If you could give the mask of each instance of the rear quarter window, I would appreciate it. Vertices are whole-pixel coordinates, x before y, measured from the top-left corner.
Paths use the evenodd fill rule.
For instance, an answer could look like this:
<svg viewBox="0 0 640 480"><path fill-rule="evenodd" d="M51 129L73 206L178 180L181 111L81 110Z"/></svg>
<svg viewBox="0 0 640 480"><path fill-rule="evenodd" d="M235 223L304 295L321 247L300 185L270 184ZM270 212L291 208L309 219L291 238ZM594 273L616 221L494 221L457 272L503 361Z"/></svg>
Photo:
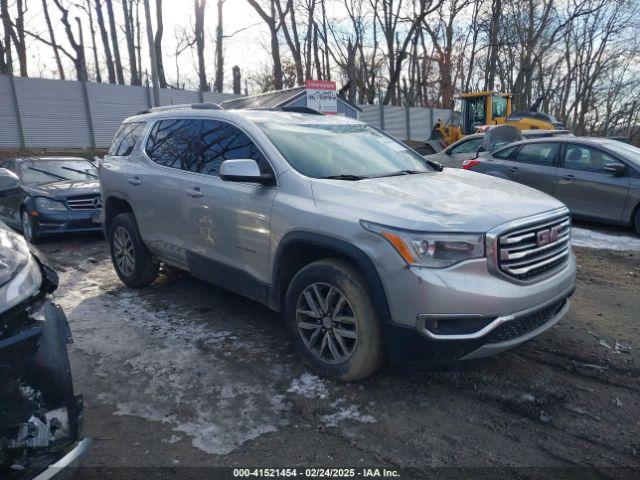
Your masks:
<svg viewBox="0 0 640 480"><path fill-rule="evenodd" d="M108 155L117 156L128 156L131 152L144 130L146 123L144 122L123 123L116 133L108 152Z"/></svg>

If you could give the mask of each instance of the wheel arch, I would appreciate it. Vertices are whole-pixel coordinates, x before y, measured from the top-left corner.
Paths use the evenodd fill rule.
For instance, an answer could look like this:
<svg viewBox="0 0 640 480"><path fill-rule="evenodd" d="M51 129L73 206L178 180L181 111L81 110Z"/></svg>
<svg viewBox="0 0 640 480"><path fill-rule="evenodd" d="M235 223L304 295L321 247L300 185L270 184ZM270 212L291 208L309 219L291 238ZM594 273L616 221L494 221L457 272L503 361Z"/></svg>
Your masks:
<svg viewBox="0 0 640 480"><path fill-rule="evenodd" d="M120 196L114 195L110 195L105 200L103 207L104 212L103 223L103 232L106 239L110 238L108 237L111 227L111 225L116 216L123 213L130 213L136 216L128 200Z"/></svg>
<svg viewBox="0 0 640 480"><path fill-rule="evenodd" d="M320 259L333 257L342 258L356 265L366 279L373 301L374 307L384 322L390 317L389 308L385 291L379 275L374 263L368 255L359 248L345 241L330 236L308 232L301 231L287 233L280 242L275 255L272 270L272 285L269 297L269 307L281 312L287 288L296 273L306 265Z"/></svg>

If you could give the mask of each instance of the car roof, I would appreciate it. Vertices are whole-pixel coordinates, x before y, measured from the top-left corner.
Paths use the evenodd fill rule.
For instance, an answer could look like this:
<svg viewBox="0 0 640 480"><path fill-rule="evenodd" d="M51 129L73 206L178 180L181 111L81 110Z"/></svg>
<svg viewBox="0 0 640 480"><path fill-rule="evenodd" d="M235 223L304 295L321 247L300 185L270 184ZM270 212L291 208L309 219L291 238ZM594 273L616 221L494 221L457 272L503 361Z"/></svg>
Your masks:
<svg viewBox="0 0 640 480"><path fill-rule="evenodd" d="M557 136L535 138L531 138L511 143L507 145L504 145L504 148L516 145L535 143L575 143L594 146L605 146L616 141L610 139L598 137L576 136L561 135Z"/></svg>
<svg viewBox="0 0 640 480"><path fill-rule="evenodd" d="M127 118L124 123L153 120L165 118L186 117L192 117L225 119L255 123L279 123L312 124L343 125L348 124L365 124L353 118L340 115L328 115L270 110L251 110L247 109L227 110L212 108L193 108L193 106L186 105L173 108L160 107L160 109L142 112L137 115Z"/></svg>

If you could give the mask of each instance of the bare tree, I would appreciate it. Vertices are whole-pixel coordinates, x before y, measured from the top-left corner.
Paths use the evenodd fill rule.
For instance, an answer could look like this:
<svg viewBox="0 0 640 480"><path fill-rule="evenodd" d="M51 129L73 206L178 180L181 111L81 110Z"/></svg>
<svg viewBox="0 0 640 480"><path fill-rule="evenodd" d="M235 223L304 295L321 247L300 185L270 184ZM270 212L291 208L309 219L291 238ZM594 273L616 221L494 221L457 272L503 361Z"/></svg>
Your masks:
<svg viewBox="0 0 640 480"><path fill-rule="evenodd" d="M269 13L266 12L262 5L258 3L258 0L247 0L249 4L253 7L267 25L270 31L271 43L271 53L273 64L273 69L272 82L275 89L280 91L283 87L283 69L281 60L278 35L281 25L279 21L279 17L277 13L276 4L279 0L267 0Z"/></svg>
<svg viewBox="0 0 640 480"><path fill-rule="evenodd" d="M95 0L96 19L97 21L101 36L108 76L108 82L113 84L116 83L116 76L114 64L110 46L109 43L109 38L102 11L101 0Z"/></svg>
<svg viewBox="0 0 640 480"><path fill-rule="evenodd" d="M26 2L23 0L16 0L15 4L16 16L12 21L9 9L8 0L0 0L2 2L0 6L0 13L2 16L5 38L5 52L6 58L5 62L12 71L12 63L11 46L15 49L18 60L20 76L24 77L28 76L27 64L26 41L25 37L26 33L24 23L24 15L26 11Z"/></svg>
<svg viewBox="0 0 640 480"><path fill-rule="evenodd" d="M61 60L59 49L56 41L55 34L52 24L47 4L47 0L42 0L43 11L49 32L49 36L54 54L59 75L61 80L65 80L65 75Z"/></svg>
<svg viewBox="0 0 640 480"><path fill-rule="evenodd" d="M115 65L115 73L119 84L125 84L121 59L117 34L115 17L113 7L112 0L105 0L107 8L109 20L109 25L113 50L113 54Z"/></svg>
<svg viewBox="0 0 640 480"><path fill-rule="evenodd" d="M207 81L205 61L204 50L205 46L204 25L204 21L206 4L206 0L194 0L195 18L195 25L194 30L196 47L198 59L198 68L199 88L202 92L210 89Z"/></svg>
<svg viewBox="0 0 640 480"><path fill-rule="evenodd" d="M163 21L162 0L156 0L156 30L154 40L154 44L159 83L161 88L167 88L167 83L164 68L163 58L162 43L164 28Z"/></svg>
<svg viewBox="0 0 640 480"><path fill-rule="evenodd" d="M121 3L123 12L125 36L128 54L130 74L130 81L131 85L140 85L141 83L138 71L135 42L135 32L133 8L133 0L121 0Z"/></svg>
<svg viewBox="0 0 640 480"><path fill-rule="evenodd" d="M223 6L226 0L217 0L217 11L218 21L216 29L216 70L214 84L214 92L222 93L223 89L224 75L224 62L223 39Z"/></svg>

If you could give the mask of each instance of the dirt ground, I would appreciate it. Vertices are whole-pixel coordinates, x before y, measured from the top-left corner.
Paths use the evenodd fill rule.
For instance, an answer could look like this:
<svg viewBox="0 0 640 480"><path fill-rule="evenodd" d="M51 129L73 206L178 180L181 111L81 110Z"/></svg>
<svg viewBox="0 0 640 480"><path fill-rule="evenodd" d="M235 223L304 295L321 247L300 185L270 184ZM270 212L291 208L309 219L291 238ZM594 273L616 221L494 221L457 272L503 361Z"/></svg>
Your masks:
<svg viewBox="0 0 640 480"><path fill-rule="evenodd" d="M557 326L518 349L494 358L472 372L434 373L389 367L362 383L340 384L324 381L304 369L288 341L279 316L259 304L176 272L163 275L153 287L132 291L121 284L113 271L103 239L91 236L57 239L40 247L60 271L61 286L55 296L68 315L75 342L71 352L76 389L85 398L85 433L95 441L86 465L103 470L86 470L83 476L99 478L122 467L167 467L155 472L159 478L186 478L186 467L234 466L239 467L410 467L401 478L431 478L434 471L457 476L449 467L466 467L464 476L527 478L551 466L554 478L560 478L558 467L590 467L589 471L568 470L570 478L611 478L640 472L640 252L575 249L579 265L578 284L570 313Z"/></svg>

